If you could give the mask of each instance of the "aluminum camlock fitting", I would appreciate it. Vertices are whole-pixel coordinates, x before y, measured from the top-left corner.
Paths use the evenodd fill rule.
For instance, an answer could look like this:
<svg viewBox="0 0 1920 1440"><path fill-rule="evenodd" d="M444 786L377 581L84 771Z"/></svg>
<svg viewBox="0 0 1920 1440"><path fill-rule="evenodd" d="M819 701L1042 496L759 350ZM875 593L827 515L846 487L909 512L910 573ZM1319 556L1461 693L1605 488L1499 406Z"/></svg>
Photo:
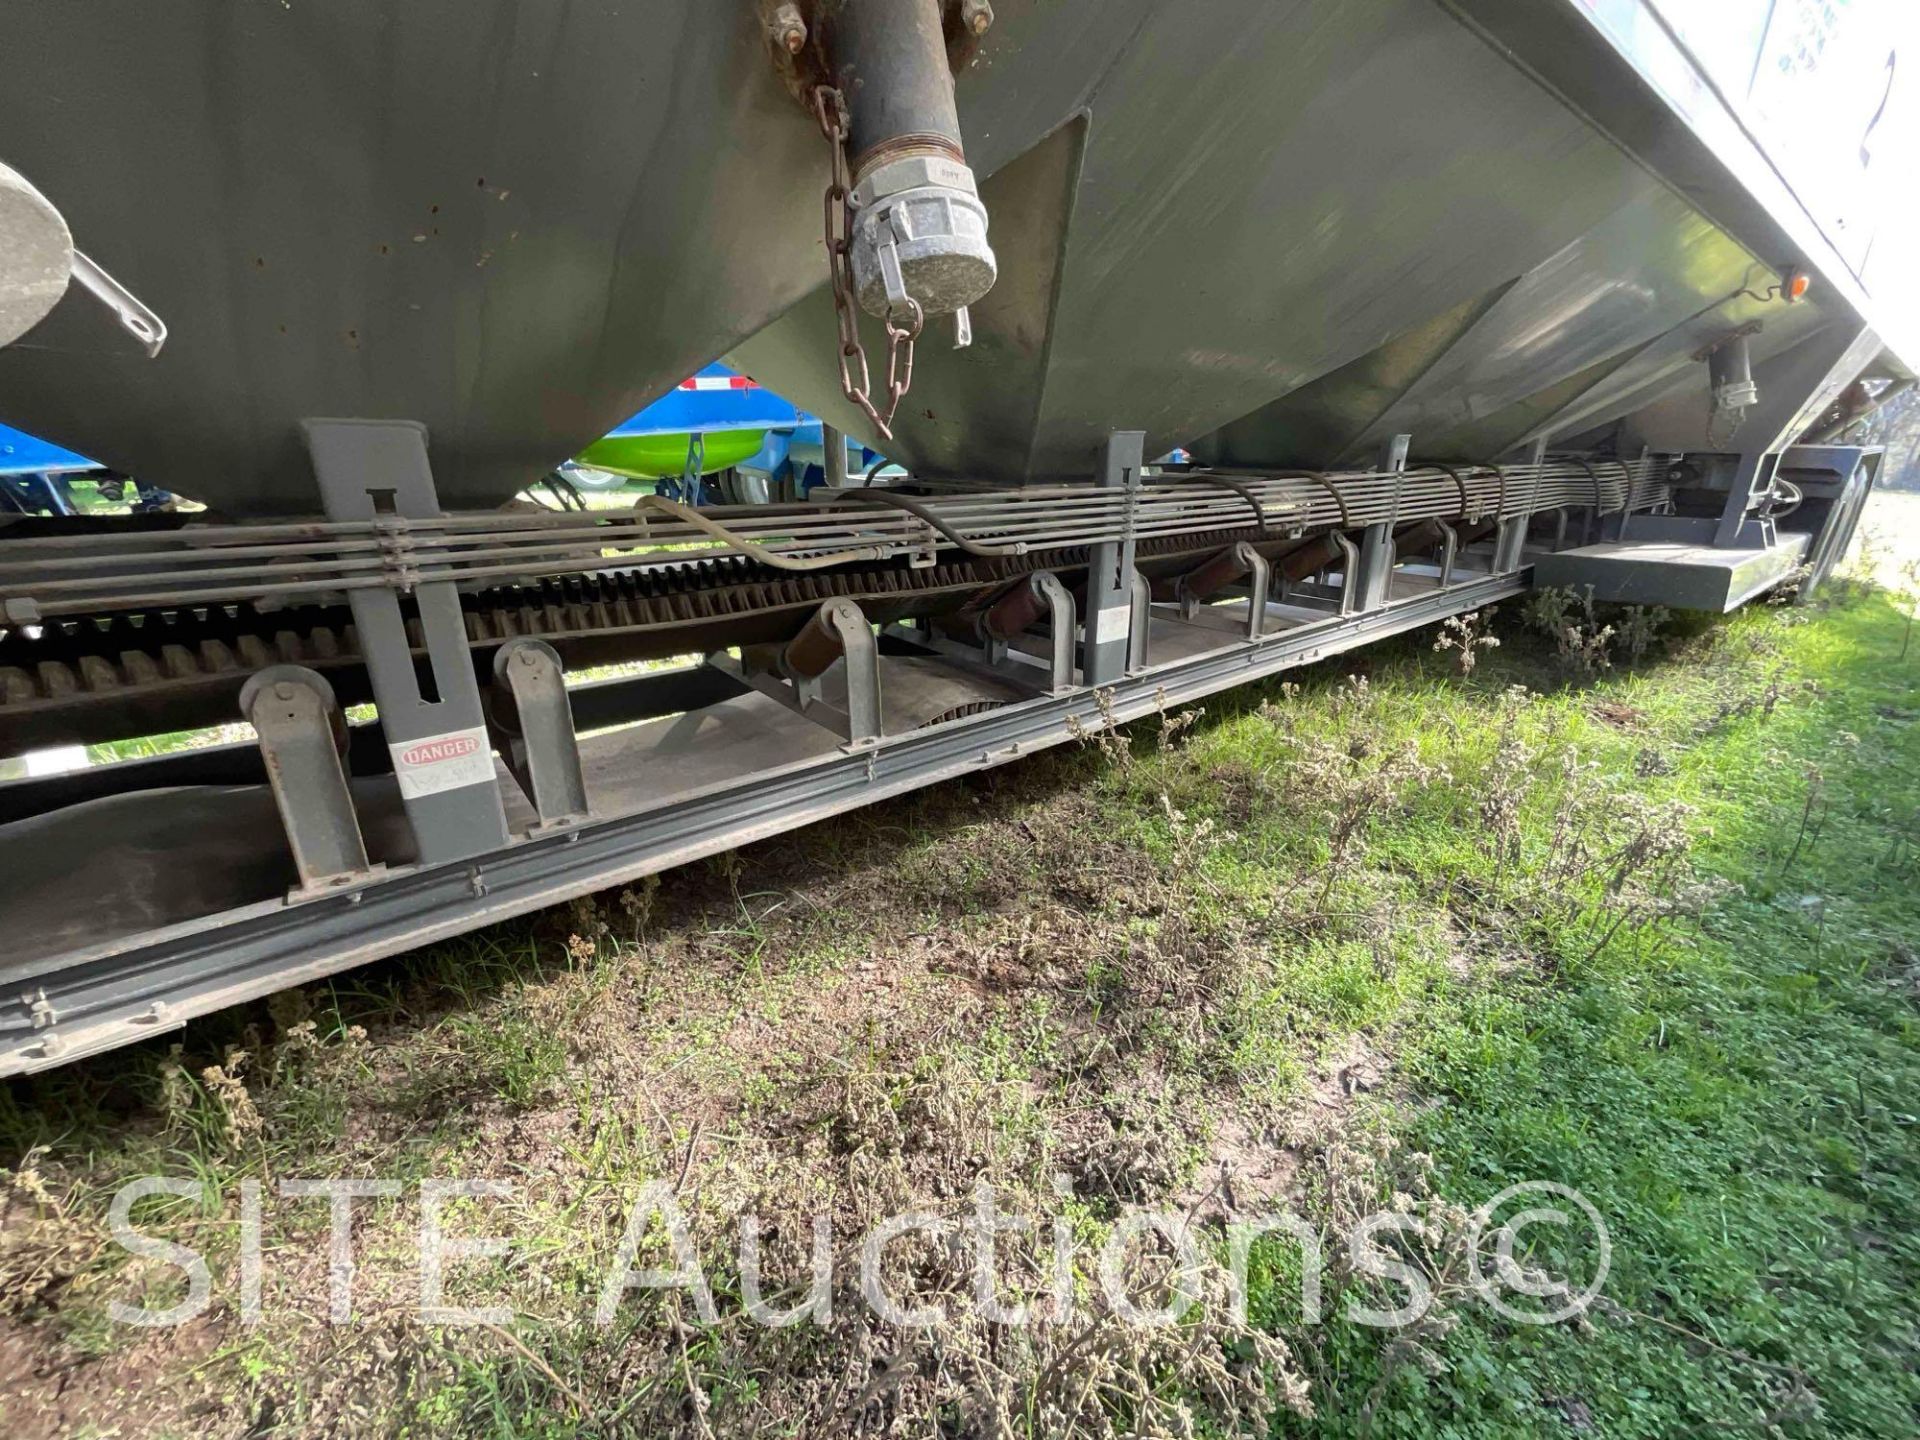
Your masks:
<svg viewBox="0 0 1920 1440"><path fill-rule="evenodd" d="M858 301L871 315L903 317L915 303L924 318L954 313L982 298L994 285L998 267L987 237L988 217L970 167L944 155L922 153L885 162L857 182L850 196L855 215L851 238L851 262Z"/></svg>

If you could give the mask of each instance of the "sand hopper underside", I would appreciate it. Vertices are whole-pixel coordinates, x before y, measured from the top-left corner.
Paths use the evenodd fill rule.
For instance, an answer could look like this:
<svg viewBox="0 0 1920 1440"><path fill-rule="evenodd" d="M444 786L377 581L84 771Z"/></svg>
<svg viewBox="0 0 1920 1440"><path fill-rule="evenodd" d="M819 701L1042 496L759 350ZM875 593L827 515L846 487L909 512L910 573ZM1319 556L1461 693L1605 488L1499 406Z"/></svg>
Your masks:
<svg viewBox="0 0 1920 1440"><path fill-rule="evenodd" d="M764 382L867 439L872 428L840 397L819 227L829 154L818 128L776 76L758 12L744 0L526 7L499 0L351 0L309 8L99 3L49 9L15 37L12 64L41 81L4 94L6 157L58 205L92 253L169 321L173 337L148 363L100 312L70 297L27 340L0 353L0 417L239 516L316 508L296 422L309 415L405 417L428 425L440 495L450 507L491 507L710 358L728 353ZM1337 463L1367 456L1381 435L1410 430L1423 453L1491 457L1543 431L1566 437L1636 409L1668 387L1698 388L1700 346L1760 318L1759 359L1843 314L1850 276L1794 309L1760 301L1783 260L1765 223L1740 242L1451 10L1430 0L1003 1L958 86L961 127L991 215L1000 282L972 311L976 344L956 352L933 321L891 452L918 472L1014 483L1087 474L1098 439L1115 426L1147 430L1150 452L1185 443L1219 464Z"/></svg>

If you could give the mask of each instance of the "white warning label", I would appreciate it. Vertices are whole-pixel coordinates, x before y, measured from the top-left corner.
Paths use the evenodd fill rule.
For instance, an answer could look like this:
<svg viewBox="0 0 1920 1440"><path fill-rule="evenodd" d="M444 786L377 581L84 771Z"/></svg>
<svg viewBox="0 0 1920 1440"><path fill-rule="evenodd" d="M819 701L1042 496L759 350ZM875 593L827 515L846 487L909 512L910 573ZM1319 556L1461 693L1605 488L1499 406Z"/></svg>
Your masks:
<svg viewBox="0 0 1920 1440"><path fill-rule="evenodd" d="M484 726L390 745L390 749L402 796L408 800L491 781L495 776L490 742Z"/></svg>
<svg viewBox="0 0 1920 1440"><path fill-rule="evenodd" d="M1130 605L1122 603L1094 611L1094 645L1103 645L1127 638L1131 615Z"/></svg>

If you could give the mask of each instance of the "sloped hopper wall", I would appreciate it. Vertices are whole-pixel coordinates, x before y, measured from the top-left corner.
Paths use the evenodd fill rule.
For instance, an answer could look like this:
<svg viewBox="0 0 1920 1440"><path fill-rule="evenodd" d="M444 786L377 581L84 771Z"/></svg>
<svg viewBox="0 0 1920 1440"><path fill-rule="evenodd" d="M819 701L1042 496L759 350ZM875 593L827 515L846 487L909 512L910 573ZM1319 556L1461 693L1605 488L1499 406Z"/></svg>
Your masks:
<svg viewBox="0 0 1920 1440"><path fill-rule="evenodd" d="M1202 6L1156 8L1087 98L1084 118L992 174L985 184L1004 291L975 311L975 348L957 353L939 324L922 344L914 386L887 451L919 472L1018 483L1085 474L1107 428L1145 428L1150 454L1186 444L1217 464L1327 464L1365 459L1385 435L1410 430L1423 453L1490 457L1542 432L1596 424L1608 398L1631 397L1659 378L1684 386L1686 357L1705 342L1762 313L1782 346L1818 317L1738 297L1746 285L1764 290L1773 272L1437 5L1258 6L1223 50ZM838 396L827 300L815 294L734 353L751 374L872 441L859 415Z"/></svg>
<svg viewBox="0 0 1920 1440"><path fill-rule="evenodd" d="M838 396L836 344L820 292L825 142L773 73L754 7L745 0L634 0L622 6L531 6L512 0L339 0L288 7L213 0L94 0L42 7L9 34L9 66L34 82L0 89L0 148L70 219L80 244L166 318L173 338L147 363L97 308L71 296L21 344L0 352L0 419L241 516L315 508L297 425L306 416L404 417L427 425L439 493L453 506L493 506L709 360L732 351L762 381L870 439ZM890 453L919 470L1006 483L1083 475L1110 427L1144 428L1157 452L1299 396L1229 445L1244 460L1327 458L1384 424L1487 448L1537 422L1539 411L1616 399L1680 362L1682 333L1739 285L1750 260L1442 4L1422 0L998 0L996 22L958 88L966 146L993 204L1001 286L976 312L976 348L956 354L935 324ZM1449 314L1473 322L1423 369L1395 353L1317 390L1302 390Z"/></svg>

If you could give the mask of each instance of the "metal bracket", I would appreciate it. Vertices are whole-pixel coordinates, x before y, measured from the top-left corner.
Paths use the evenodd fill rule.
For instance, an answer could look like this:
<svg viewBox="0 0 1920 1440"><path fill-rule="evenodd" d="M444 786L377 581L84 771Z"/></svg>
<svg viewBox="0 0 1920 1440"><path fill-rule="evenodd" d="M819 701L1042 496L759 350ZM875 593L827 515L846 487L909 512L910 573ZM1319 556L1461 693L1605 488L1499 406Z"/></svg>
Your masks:
<svg viewBox="0 0 1920 1440"><path fill-rule="evenodd" d="M160 317L90 257L76 249L72 253L71 277L87 291L113 311L121 326L142 344L148 358L155 358L162 351L168 335L167 327Z"/></svg>
<svg viewBox="0 0 1920 1440"><path fill-rule="evenodd" d="M1520 568L1525 564L1526 540L1533 520L1538 518L1538 498L1542 486L1550 435L1544 432L1535 436L1528 446L1528 463L1532 469L1532 478L1523 513L1516 517L1500 516L1491 563L1492 574L1504 574ZM1558 512L1554 550L1563 549L1568 521L1568 511L1563 507Z"/></svg>
<svg viewBox="0 0 1920 1440"><path fill-rule="evenodd" d="M1021 578L975 620L970 640L958 626L943 634L936 627L909 631L903 626L890 627L890 632L918 647L938 653L963 668L1007 681L1032 694L1058 697L1076 690L1075 654L1078 631L1073 596L1051 571L1037 571ZM1048 628L1049 650L1037 655L1013 644L1044 618Z"/></svg>
<svg viewBox="0 0 1920 1440"><path fill-rule="evenodd" d="M490 727L512 773L540 817L533 834L577 824L588 818L590 810L569 698L564 684L565 664L551 645L538 639L519 638L503 646L495 653Z"/></svg>
<svg viewBox="0 0 1920 1440"><path fill-rule="evenodd" d="M977 625L979 651L970 653L967 647L935 638L934 647L985 666L1025 687L1056 696L1074 690L1077 619L1073 597L1056 575L1043 569L1023 577L980 616ZM1044 617L1048 628L1050 650L1044 658L1015 648L1012 643L1027 632ZM1033 678L1036 670L1045 670L1047 682L1039 685Z"/></svg>
<svg viewBox="0 0 1920 1440"><path fill-rule="evenodd" d="M1826 445L1817 447L1796 446L1783 456L1783 468L1800 469L1811 461L1841 478L1837 494L1829 501L1826 518L1820 523L1806 556L1808 572L1798 589L1798 600L1804 604L1827 579L1850 543L1871 492L1881 472L1886 452L1879 447Z"/></svg>
<svg viewBox="0 0 1920 1440"><path fill-rule="evenodd" d="M1391 599L1392 576L1397 561L1393 535L1399 516L1411 436L1397 433L1382 443L1380 469L1396 476L1390 515L1386 521L1366 526L1363 530L1357 569L1359 580L1357 589L1349 588L1354 597L1353 604L1361 611L1376 609ZM1348 602L1343 595L1343 613Z"/></svg>
<svg viewBox="0 0 1920 1440"><path fill-rule="evenodd" d="M1338 613L1344 616L1353 614L1362 608L1360 601L1360 550L1343 532L1333 532L1332 537L1342 556L1342 584Z"/></svg>
<svg viewBox="0 0 1920 1440"><path fill-rule="evenodd" d="M1443 588L1451 585L1459 551L1459 535L1454 526L1436 519L1434 523L1442 533L1442 540L1439 584Z"/></svg>
<svg viewBox="0 0 1920 1440"><path fill-rule="evenodd" d="M424 696L398 594L387 588L353 589L348 597L374 695L422 863L435 864L496 850L508 843L508 833L457 589L451 580L432 580L413 587L435 698ZM426 427L410 421L310 419L301 424L329 520L375 523L384 515L409 520L437 519L441 515L428 463Z"/></svg>
<svg viewBox="0 0 1920 1440"><path fill-rule="evenodd" d="M1060 580L1051 571L1038 571L1025 580L1047 611L1051 644L1049 663L1050 680L1049 693L1059 696L1073 689L1075 676L1074 657L1076 634L1076 616L1072 597Z"/></svg>
<svg viewBox="0 0 1920 1440"><path fill-rule="evenodd" d="M827 601L777 656L769 660L760 646L743 650L739 664L722 654L709 657L709 662L736 675L751 687L839 735L849 751L875 746L883 736L878 643L871 625L857 603L844 597ZM824 697L822 680L835 661L844 661L846 705L837 706Z"/></svg>
<svg viewBox="0 0 1920 1440"><path fill-rule="evenodd" d="M1521 568L1524 563L1524 546L1531 516L1522 515L1505 518L1498 524L1492 562L1492 573L1505 574ZM1566 512L1564 506L1559 512L1559 530L1554 549L1560 548L1566 525Z"/></svg>
<svg viewBox="0 0 1920 1440"><path fill-rule="evenodd" d="M1357 584L1348 588L1354 606L1362 611L1378 608L1391 598L1391 581L1396 562L1396 552L1390 524L1384 522L1367 526L1362 533L1357 565L1353 567ZM1343 595L1343 606L1349 602Z"/></svg>
<svg viewBox="0 0 1920 1440"><path fill-rule="evenodd" d="M1127 497L1122 539L1092 546L1089 562L1082 667L1083 682L1090 688L1113 684L1124 676L1131 652L1130 633L1134 609L1133 586L1137 500L1144 460L1144 431L1114 431L1107 437L1098 482L1101 489L1122 491Z"/></svg>
<svg viewBox="0 0 1920 1440"><path fill-rule="evenodd" d="M1639 499L1638 491L1640 475L1651 459L1651 449L1643 445L1633 468L1628 474L1626 499L1618 517L1615 539L1624 540L1628 538L1628 530Z"/></svg>
<svg viewBox="0 0 1920 1440"><path fill-rule="evenodd" d="M1405 479L1412 436L1406 432L1389 436L1381 443L1380 464L1382 469L1396 476L1387 523L1390 531L1399 525L1400 511L1405 489Z"/></svg>
<svg viewBox="0 0 1920 1440"><path fill-rule="evenodd" d="M1145 577L1134 570L1131 579L1130 592L1131 596L1127 661L1128 675L1136 675L1148 667L1148 650L1151 628L1151 586Z"/></svg>
<svg viewBox="0 0 1920 1440"><path fill-rule="evenodd" d="M1756 368L1754 375L1762 395L1749 413L1746 440L1712 543L1719 548L1743 548L1751 543L1748 514L1770 489L1783 452L1878 353L1881 343L1873 330L1853 322L1836 321Z"/></svg>
<svg viewBox="0 0 1920 1440"><path fill-rule="evenodd" d="M1248 545L1248 597L1247 640L1257 641L1264 637L1267 616L1266 611L1271 586L1271 572L1268 561Z"/></svg>
<svg viewBox="0 0 1920 1440"><path fill-rule="evenodd" d="M262 668L247 680L240 694L240 711L255 729L300 882L288 897L290 901L310 899L371 878L378 867L370 866L342 760L347 739L344 715L328 682L317 672L291 664Z"/></svg>
<svg viewBox="0 0 1920 1440"><path fill-rule="evenodd" d="M1247 577L1248 605L1246 639L1256 641L1263 637L1271 579L1271 569L1267 561L1251 544L1241 541L1178 580L1177 593L1183 619L1191 623L1199 618L1204 603L1210 595L1226 591L1243 576Z"/></svg>

